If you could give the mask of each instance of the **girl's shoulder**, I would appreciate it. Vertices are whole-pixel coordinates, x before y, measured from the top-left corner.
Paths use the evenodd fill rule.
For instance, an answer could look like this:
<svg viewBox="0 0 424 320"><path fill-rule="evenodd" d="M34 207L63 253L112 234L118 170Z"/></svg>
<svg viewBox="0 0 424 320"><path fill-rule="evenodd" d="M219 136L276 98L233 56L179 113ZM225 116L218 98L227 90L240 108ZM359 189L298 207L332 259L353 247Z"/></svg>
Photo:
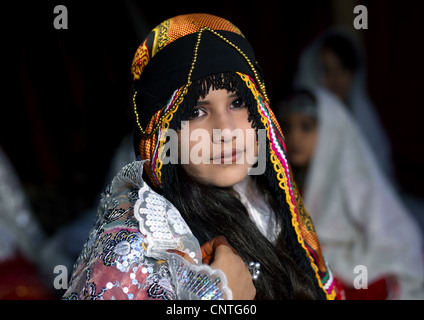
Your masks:
<svg viewBox="0 0 424 320"><path fill-rule="evenodd" d="M143 162L138 161L129 164L122 169L115 177L102 195L98 209L96 220L82 251L74 267L74 271L70 283L70 287L65 295L66 299L95 299L124 298L133 299L160 298L164 299L175 298L182 279L180 273L175 274L176 270L192 270L195 277L199 272L208 276L212 279L219 278L226 278L222 274L218 275L201 265L202 259L199 243L178 211L168 200L151 189L141 178ZM189 267L184 265L170 250L175 250L183 252L190 256L197 265ZM221 295L226 290L220 288ZM170 265L174 273L170 273Z"/></svg>

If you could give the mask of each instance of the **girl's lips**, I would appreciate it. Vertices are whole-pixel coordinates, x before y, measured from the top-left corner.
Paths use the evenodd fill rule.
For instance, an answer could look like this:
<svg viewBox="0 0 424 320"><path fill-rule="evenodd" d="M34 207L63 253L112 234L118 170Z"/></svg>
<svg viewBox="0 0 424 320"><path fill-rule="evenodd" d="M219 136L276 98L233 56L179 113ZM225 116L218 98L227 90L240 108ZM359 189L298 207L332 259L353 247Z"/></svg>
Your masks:
<svg viewBox="0 0 424 320"><path fill-rule="evenodd" d="M215 156L211 159L213 162L214 163L226 164L230 163L234 163L241 157L244 152L243 150L237 149L233 149L229 152L223 152Z"/></svg>

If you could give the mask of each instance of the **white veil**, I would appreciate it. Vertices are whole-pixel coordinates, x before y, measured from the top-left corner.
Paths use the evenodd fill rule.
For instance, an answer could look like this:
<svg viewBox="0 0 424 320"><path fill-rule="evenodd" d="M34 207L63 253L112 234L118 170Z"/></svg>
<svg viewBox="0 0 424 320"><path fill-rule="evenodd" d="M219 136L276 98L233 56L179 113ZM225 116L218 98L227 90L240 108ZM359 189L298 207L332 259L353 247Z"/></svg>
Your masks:
<svg viewBox="0 0 424 320"><path fill-rule="evenodd" d="M334 273L344 282L352 285L355 278L354 267L361 264L367 268L369 283L385 275L395 275L400 285L400 296L394 297L403 299L424 298L424 269L421 234L415 222L400 200L396 192L378 166L373 154L352 117L339 99L324 89L316 89L314 93L317 99L319 131L315 155L309 167L304 187L304 200L312 218L325 255Z"/></svg>
<svg viewBox="0 0 424 320"><path fill-rule="evenodd" d="M330 36L337 35L344 37L351 43L356 52L356 56L358 61L358 65L354 75L348 99L349 106L355 119L373 151L377 161L383 170L390 178L393 174L393 166L391 156L391 147L388 138L373 104L368 95L366 84L366 70L365 55L360 41L349 31L338 27L329 29L312 42L303 52L300 56L297 73L294 80L294 86L301 88L313 88L321 85L320 80L319 54L325 39Z"/></svg>

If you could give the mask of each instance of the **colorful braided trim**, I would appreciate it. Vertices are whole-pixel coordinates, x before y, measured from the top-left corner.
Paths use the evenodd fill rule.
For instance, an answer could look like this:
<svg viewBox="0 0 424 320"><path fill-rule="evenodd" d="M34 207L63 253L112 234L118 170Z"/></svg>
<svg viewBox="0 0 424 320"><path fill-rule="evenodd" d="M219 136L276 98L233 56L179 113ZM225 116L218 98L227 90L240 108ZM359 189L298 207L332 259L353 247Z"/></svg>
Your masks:
<svg viewBox="0 0 424 320"><path fill-rule="evenodd" d="M291 221L297 235L297 240L304 250L310 261L316 277L320 286L325 293L328 299L333 299L337 296L334 287L334 280L330 270L326 265L321 267L325 272L320 272L317 263L320 259L316 257L317 253L304 241L304 236L300 229L300 222L298 219L298 215L290 177L290 169L285 154L286 148L282 137L281 130L276 120L274 115L262 98L253 80L247 75L236 72L246 84L256 99L258 111L261 117L261 121L267 131L267 137L269 141L270 158L280 187L285 193L286 197L286 201L289 205L290 210L292 217Z"/></svg>

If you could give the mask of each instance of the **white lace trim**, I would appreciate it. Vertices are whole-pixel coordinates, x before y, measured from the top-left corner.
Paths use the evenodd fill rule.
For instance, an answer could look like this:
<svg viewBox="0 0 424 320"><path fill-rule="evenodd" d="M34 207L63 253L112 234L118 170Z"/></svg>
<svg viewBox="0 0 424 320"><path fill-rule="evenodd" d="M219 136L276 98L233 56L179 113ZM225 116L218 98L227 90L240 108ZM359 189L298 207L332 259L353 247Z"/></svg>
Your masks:
<svg viewBox="0 0 424 320"><path fill-rule="evenodd" d="M179 211L165 198L154 191L141 179L141 186L138 192L139 197L134 206L134 216L139 222L139 231L146 236L147 247L145 256L154 258L167 260L172 270L171 273L176 281L178 299L200 299L211 298L232 299L232 291L227 285L227 280L224 272L218 269L213 269L209 266L201 263L202 257L199 243L182 217ZM191 257L196 264L190 264L188 261L176 254L167 253L167 250L178 250L187 254ZM222 292L215 292L215 297L212 290L216 287ZM141 162L140 170L142 170L143 162Z"/></svg>
<svg viewBox="0 0 424 320"><path fill-rule="evenodd" d="M139 228L142 234L147 235L147 252L146 256L156 258L163 258L163 254L168 250L172 249L181 251L187 253L197 264L201 259L201 255L199 243L195 237L177 209L165 198L154 191L143 181L138 193L139 198L136 202L134 208L134 215L139 222Z"/></svg>

